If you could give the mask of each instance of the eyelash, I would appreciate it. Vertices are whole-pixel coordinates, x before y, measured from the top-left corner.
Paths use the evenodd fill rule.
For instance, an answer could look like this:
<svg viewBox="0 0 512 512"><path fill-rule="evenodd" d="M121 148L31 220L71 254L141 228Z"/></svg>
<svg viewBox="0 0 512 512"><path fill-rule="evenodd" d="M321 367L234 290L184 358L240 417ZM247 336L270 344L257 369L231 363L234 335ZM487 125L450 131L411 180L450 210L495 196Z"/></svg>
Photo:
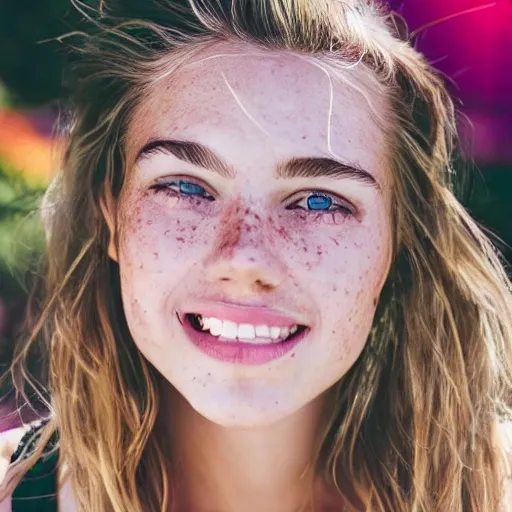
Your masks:
<svg viewBox="0 0 512 512"><path fill-rule="evenodd" d="M285 208L289 210L294 210L296 209L304 211L307 213L318 214L340 214L347 217L351 217L355 215L355 209L346 201L333 194L322 191L311 190L307 192L307 195L302 197L290 205ZM318 199L328 201L327 209L308 209L311 205L310 201L317 201L318 205ZM306 202L306 207L298 205L303 202Z"/></svg>
<svg viewBox="0 0 512 512"><path fill-rule="evenodd" d="M176 197L176 196L190 198L198 197L210 201L215 201L213 195L209 194L204 187L189 180L172 180L174 181L162 182L156 184L151 187L155 193L164 192L168 195ZM189 191L187 192L182 189L182 186L190 185L196 189L196 192L201 192L201 194L194 193Z"/></svg>
<svg viewBox="0 0 512 512"><path fill-rule="evenodd" d="M346 201L337 197L336 195L321 191L313 190L307 192L307 195L302 197L298 200L286 207L287 210L301 210L307 213L319 214L336 214L338 213L346 217L351 217L355 215L355 209ZM163 182L155 184L151 188L156 193L164 192L168 195L189 198L199 197L210 202L215 200L214 196L208 193L205 188L201 185L189 180L172 180L174 181ZM327 209L309 209L312 200L318 202L320 200L328 201ZM300 203L306 201L306 207L298 205ZM189 192L183 189L188 186Z"/></svg>

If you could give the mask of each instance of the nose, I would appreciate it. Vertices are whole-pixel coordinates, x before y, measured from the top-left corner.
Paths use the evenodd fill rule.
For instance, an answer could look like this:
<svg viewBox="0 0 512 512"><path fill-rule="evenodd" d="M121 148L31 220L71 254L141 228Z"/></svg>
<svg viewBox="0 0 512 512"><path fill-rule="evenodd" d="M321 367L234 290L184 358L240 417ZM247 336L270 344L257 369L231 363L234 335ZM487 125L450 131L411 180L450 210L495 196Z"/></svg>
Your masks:
<svg viewBox="0 0 512 512"><path fill-rule="evenodd" d="M237 208L221 218L214 237L212 250L207 262L207 275L209 280L221 285L225 290L234 295L252 295L275 289L283 282L287 274L285 265L280 258L277 244L278 238L272 223L263 219L261 214L251 212L247 209Z"/></svg>

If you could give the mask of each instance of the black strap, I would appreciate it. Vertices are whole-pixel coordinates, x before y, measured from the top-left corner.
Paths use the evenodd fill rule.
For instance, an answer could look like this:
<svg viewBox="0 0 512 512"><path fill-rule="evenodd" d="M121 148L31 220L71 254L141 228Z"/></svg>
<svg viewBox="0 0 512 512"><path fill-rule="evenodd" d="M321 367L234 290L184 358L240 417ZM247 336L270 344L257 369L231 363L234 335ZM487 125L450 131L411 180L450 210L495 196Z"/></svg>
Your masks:
<svg viewBox="0 0 512 512"><path fill-rule="evenodd" d="M58 508L57 501L57 482L58 452L56 448L58 437L57 432L44 448L42 455L35 465L30 468L18 484L12 495L12 512L57 512ZM31 427L23 437L16 451L11 458L11 462L15 461L21 456L25 458L29 457L33 451L47 421L45 420L41 423Z"/></svg>

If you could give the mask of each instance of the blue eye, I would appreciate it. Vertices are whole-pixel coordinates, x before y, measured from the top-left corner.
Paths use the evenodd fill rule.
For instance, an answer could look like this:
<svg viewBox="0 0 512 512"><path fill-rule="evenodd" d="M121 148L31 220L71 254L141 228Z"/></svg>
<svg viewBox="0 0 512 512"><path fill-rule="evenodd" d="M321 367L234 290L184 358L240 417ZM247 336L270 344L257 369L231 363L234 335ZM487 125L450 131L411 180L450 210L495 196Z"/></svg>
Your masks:
<svg viewBox="0 0 512 512"><path fill-rule="evenodd" d="M333 201L331 197L325 195L317 194L311 194L307 199L307 205L310 210L321 211L325 210L329 210L333 205Z"/></svg>
<svg viewBox="0 0 512 512"><path fill-rule="evenodd" d="M356 214L354 207L347 201L334 195L317 191L310 192L288 206L287 209L292 210L303 210L307 212L318 213L340 214L346 217L351 217Z"/></svg>
<svg viewBox="0 0 512 512"><path fill-rule="evenodd" d="M179 184L179 189L180 193L187 195L195 195L204 196L206 193L205 189L199 185L186 181L180 181Z"/></svg>
<svg viewBox="0 0 512 512"><path fill-rule="evenodd" d="M152 186L155 192L164 192L172 196L196 197L210 201L214 200L213 196L207 192L205 188L198 184L187 180L177 180L175 181L170 181L158 183Z"/></svg>

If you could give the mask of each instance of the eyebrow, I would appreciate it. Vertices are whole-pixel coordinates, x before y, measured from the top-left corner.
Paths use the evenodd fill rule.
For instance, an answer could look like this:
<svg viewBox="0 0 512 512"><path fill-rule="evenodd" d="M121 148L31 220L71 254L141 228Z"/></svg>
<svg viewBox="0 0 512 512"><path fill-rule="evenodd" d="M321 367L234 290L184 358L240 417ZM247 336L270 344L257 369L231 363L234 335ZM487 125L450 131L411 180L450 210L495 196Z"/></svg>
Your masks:
<svg viewBox="0 0 512 512"><path fill-rule="evenodd" d="M380 190L380 186L372 174L356 165L344 163L325 157L296 157L277 165L276 177L282 179L327 177L337 179L352 179ZM170 154L183 161L215 172L226 178L234 178L236 174L235 169L227 163L212 150L203 144L189 141L166 139L150 140L138 153L134 163L137 163L153 154L160 153Z"/></svg>
<svg viewBox="0 0 512 512"><path fill-rule="evenodd" d="M144 145L137 155L135 163L153 154L160 153L170 154L183 161L216 172L222 176L228 178L234 178L236 174L235 170L225 162L212 150L206 146L195 142L166 139L153 140Z"/></svg>

